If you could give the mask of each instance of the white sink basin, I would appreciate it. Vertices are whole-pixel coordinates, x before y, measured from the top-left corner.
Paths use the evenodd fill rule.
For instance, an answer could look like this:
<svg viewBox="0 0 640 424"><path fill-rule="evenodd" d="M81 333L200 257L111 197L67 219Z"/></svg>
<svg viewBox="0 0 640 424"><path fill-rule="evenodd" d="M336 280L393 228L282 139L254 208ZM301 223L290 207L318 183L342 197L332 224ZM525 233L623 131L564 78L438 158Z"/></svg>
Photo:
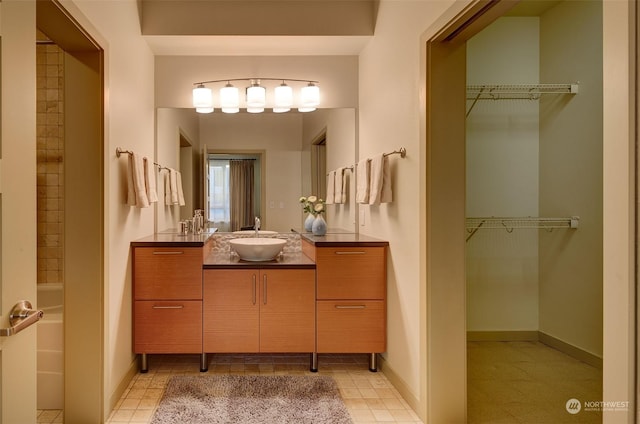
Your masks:
<svg viewBox="0 0 640 424"><path fill-rule="evenodd" d="M275 238L239 238L229 240L230 245L240 257L242 259L248 261L269 261L275 258L280 252L286 243L286 240Z"/></svg>
<svg viewBox="0 0 640 424"><path fill-rule="evenodd" d="M255 230L242 230L238 231L234 231L233 234L242 235L255 235ZM263 230L259 230L259 235L275 235L278 233L275 231Z"/></svg>

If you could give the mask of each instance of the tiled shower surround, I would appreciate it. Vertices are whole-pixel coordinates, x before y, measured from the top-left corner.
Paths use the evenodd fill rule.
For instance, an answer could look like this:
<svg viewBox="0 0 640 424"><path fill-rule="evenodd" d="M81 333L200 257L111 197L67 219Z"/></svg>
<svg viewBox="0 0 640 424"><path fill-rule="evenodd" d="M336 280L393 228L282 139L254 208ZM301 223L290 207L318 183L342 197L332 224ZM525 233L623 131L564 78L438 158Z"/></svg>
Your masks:
<svg viewBox="0 0 640 424"><path fill-rule="evenodd" d="M61 49L53 44L37 44L37 198L38 271L37 276L38 284L62 283L63 267L63 239L64 189L63 185L64 159L64 122L63 93L64 89L63 70L64 57Z"/></svg>

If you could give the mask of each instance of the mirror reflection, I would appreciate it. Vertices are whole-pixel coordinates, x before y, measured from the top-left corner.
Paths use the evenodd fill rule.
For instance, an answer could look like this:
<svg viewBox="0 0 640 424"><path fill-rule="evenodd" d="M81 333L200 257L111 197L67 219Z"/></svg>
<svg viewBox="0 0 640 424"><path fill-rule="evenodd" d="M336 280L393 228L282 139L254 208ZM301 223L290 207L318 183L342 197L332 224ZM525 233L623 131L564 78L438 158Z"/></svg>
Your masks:
<svg viewBox="0 0 640 424"><path fill-rule="evenodd" d="M319 109L312 113L271 113L253 114L242 112L235 114L214 113L198 114L193 109L159 108L156 113L157 120L156 149L157 161L166 167L173 167L181 172L182 176L185 205L157 206L157 232L177 228L178 221L192 216L195 209L204 209L206 219L219 231L234 231L253 226L255 216L259 217L262 229L283 232L303 228L304 213L298 199L302 196L315 195L322 198L326 196L326 176L332 169L354 165L356 153L355 108ZM354 176L345 171L346 198L344 203L327 205L324 217L328 224L329 232L356 232L355 223Z"/></svg>

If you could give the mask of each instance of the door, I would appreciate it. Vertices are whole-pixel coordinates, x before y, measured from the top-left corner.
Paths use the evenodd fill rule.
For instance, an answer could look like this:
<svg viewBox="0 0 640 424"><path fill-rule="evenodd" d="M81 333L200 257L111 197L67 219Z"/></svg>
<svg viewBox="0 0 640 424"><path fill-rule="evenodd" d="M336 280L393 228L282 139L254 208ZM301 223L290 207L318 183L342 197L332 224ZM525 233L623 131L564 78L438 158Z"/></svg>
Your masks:
<svg viewBox="0 0 640 424"><path fill-rule="evenodd" d="M0 132L0 327L9 328L8 316L12 307L20 300L30 300L35 306L36 296L36 162L35 54L36 2L5 0L0 3L0 77L1 81L0 108L1 123ZM10 337L0 337L0 424L36 423L36 326L33 325Z"/></svg>

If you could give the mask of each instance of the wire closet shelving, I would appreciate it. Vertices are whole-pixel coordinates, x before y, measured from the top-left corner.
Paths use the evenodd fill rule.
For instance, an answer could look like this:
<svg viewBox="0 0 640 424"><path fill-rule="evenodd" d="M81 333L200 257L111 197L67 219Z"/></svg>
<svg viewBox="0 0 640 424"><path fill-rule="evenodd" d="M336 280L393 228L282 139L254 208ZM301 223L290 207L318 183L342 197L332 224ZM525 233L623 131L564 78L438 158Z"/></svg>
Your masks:
<svg viewBox="0 0 640 424"><path fill-rule="evenodd" d="M510 233L515 229L543 229L549 231L556 229L577 229L579 225L579 216L573 216L571 217L561 217L559 218L547 217L466 217L467 242L479 229L503 229Z"/></svg>
<svg viewBox="0 0 640 424"><path fill-rule="evenodd" d="M537 100L544 94L577 94L579 89L578 83L571 83L569 84L483 84L467 85L467 92L466 99L473 101L466 114L467 117L479 100Z"/></svg>

